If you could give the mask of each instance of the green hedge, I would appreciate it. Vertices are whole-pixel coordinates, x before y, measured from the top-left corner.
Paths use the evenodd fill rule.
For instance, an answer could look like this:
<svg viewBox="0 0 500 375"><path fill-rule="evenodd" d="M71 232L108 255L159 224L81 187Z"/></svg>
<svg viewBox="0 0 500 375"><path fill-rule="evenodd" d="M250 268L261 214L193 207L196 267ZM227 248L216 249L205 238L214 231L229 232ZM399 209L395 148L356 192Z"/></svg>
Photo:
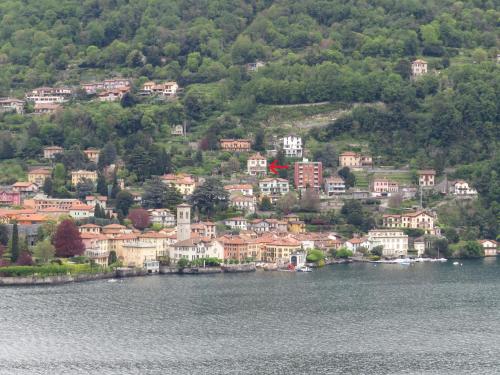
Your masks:
<svg viewBox="0 0 500 375"><path fill-rule="evenodd" d="M41 276L64 275L68 273L75 275L75 274L88 273L95 273L102 272L104 268L95 265L91 267L89 264L60 265L54 264L48 264L50 265L34 266L16 266L0 267L0 277L25 276L29 276L37 274Z"/></svg>

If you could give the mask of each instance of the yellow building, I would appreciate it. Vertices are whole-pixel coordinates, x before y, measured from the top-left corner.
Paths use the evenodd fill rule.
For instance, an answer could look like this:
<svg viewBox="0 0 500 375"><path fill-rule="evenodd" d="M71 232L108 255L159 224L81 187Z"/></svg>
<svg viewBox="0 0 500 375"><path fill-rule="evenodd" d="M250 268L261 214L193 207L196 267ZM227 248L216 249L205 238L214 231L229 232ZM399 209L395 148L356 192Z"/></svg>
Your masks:
<svg viewBox="0 0 500 375"><path fill-rule="evenodd" d="M196 187L196 181L192 176L187 174L182 173L180 174L167 174L161 177L164 183L174 187L183 195L186 196L192 195Z"/></svg>
<svg viewBox="0 0 500 375"><path fill-rule="evenodd" d="M155 243L147 242L141 240L137 234L123 234L113 238L109 238L109 251L115 251L118 259L122 262L123 266L132 267L143 267L145 261L152 260L156 260L159 255Z"/></svg>
<svg viewBox="0 0 500 375"><path fill-rule="evenodd" d="M305 223L304 222L300 220L299 216L292 214L290 214L284 217L287 222L287 230L292 233L296 234L305 233L306 231Z"/></svg>
<svg viewBox="0 0 500 375"><path fill-rule="evenodd" d="M97 180L97 172L95 171L79 170L77 171L72 171L71 173L71 177L72 185L75 186L80 182L85 180L89 180L95 183Z"/></svg>
<svg viewBox="0 0 500 375"><path fill-rule="evenodd" d="M301 243L295 239L289 238L284 238L280 239L277 239L265 245L265 260L268 262L273 262L283 261L289 259L290 255L295 252L301 250Z"/></svg>
<svg viewBox="0 0 500 375"><path fill-rule="evenodd" d="M28 172L28 181L31 183L38 184L36 185L41 186L44 184L45 180L51 176L51 169L47 168L39 168Z"/></svg>
<svg viewBox="0 0 500 375"><path fill-rule="evenodd" d="M84 149L84 153L91 162L98 163L99 156L100 154L100 150L95 148L89 148L85 150Z"/></svg>
<svg viewBox="0 0 500 375"><path fill-rule="evenodd" d="M141 242L148 243L154 246L158 256L170 256L169 235L164 232L159 232L151 231L143 233L138 237Z"/></svg>

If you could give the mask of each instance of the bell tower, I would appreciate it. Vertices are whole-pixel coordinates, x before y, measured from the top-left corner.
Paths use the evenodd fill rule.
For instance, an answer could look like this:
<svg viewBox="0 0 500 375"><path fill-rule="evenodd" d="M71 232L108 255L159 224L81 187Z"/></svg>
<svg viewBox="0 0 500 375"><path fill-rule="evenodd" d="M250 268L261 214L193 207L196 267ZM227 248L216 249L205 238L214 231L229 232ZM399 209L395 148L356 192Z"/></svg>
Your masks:
<svg viewBox="0 0 500 375"><path fill-rule="evenodd" d="M191 206L188 204L181 204L177 206L177 241L183 241L191 237L191 216L190 218L191 210Z"/></svg>

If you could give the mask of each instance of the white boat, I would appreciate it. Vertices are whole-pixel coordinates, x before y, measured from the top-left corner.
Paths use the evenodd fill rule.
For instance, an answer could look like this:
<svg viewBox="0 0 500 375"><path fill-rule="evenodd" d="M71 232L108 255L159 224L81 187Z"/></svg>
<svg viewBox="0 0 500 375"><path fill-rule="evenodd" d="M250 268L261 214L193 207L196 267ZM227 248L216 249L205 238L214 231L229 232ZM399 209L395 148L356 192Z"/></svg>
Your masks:
<svg viewBox="0 0 500 375"><path fill-rule="evenodd" d="M455 261L454 263L453 261L453 265L457 266L458 264L459 266L459 262Z"/></svg>
<svg viewBox="0 0 500 375"><path fill-rule="evenodd" d="M110 283L113 283L119 281L116 279L108 279L109 284Z"/></svg>
<svg viewBox="0 0 500 375"><path fill-rule="evenodd" d="M312 269L310 267L304 266L302 267L297 267L295 270L298 272L312 272Z"/></svg>

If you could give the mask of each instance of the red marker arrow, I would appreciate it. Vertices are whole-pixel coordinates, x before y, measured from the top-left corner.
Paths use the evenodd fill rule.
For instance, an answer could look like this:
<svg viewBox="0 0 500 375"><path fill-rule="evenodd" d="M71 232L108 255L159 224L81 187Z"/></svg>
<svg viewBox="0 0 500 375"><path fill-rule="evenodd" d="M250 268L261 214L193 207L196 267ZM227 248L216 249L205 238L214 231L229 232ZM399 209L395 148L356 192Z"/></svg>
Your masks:
<svg viewBox="0 0 500 375"><path fill-rule="evenodd" d="M270 172L274 174L278 174L277 168L278 169L288 169L289 167L288 165L284 166L285 165L280 165L276 164L279 162L276 160L274 160L269 166L269 168Z"/></svg>

